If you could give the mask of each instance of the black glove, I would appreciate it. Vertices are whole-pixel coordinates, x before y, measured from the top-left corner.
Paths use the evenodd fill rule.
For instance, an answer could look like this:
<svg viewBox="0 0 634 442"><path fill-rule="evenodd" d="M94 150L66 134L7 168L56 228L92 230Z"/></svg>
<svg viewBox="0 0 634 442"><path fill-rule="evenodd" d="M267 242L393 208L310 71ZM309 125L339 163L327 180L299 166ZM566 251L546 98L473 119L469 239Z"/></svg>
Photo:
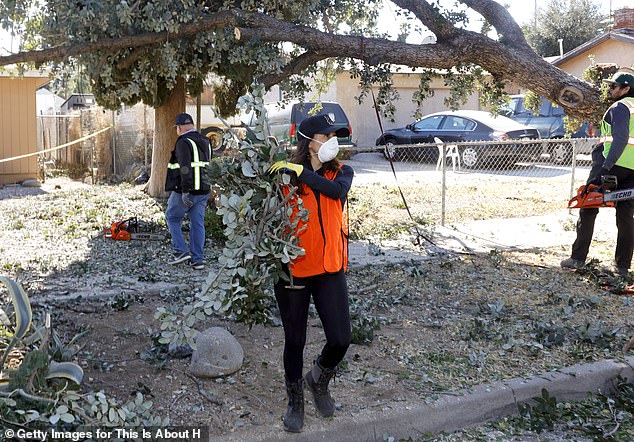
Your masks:
<svg viewBox="0 0 634 442"><path fill-rule="evenodd" d="M606 167L601 167L601 168L597 174L589 178L586 184L588 185L590 184L601 185L602 183L602 177L609 174L609 169L605 168Z"/></svg>
<svg viewBox="0 0 634 442"><path fill-rule="evenodd" d="M190 194L188 193L182 193L182 201L184 205L188 208L190 208L193 206L193 202L190 197Z"/></svg>

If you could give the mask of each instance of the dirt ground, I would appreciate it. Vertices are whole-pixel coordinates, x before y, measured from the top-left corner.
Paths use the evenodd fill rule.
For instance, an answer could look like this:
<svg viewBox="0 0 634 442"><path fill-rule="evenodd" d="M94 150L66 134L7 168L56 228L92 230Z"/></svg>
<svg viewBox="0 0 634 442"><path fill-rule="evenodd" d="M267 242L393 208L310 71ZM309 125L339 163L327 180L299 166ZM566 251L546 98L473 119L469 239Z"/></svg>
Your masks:
<svg viewBox="0 0 634 442"><path fill-rule="evenodd" d="M254 428L280 428L286 404L281 357L283 344L282 328L274 325L248 327L225 318L217 318L201 326L225 326L241 343L246 358L240 371L228 377L199 380L188 373L189 359L165 359L165 349L152 340L160 328L154 316L157 307L179 304L195 293L206 273L165 265L170 252L169 239L140 244L107 242L99 230L117 218L134 214L145 220L153 231L164 232L161 206L131 186L88 187L63 181L30 191L11 189L0 191L0 264L3 274L18 280L29 291L36 312L48 309L52 314L54 327L66 343L79 333L76 359L86 371L82 390L102 390L124 402L139 392L152 399L154 414L168 416L173 425L208 425L212 436ZM410 261L353 268L348 272L352 314L358 343L365 336L369 342L352 344L333 387L339 415L353 416L362 411L392 409L435 398L483 382L534 374L579 362L623 355L623 347L632 335L632 299L628 296L626 281L617 280L597 266L587 273L564 272L557 266L568 250L557 248L483 254L451 254L422 261ZM318 319L311 316L305 358L307 368L325 340ZM209 271L213 271L220 244L210 240L207 251ZM319 419L307 400L307 429ZM611 248L612 244L596 244L596 248Z"/></svg>

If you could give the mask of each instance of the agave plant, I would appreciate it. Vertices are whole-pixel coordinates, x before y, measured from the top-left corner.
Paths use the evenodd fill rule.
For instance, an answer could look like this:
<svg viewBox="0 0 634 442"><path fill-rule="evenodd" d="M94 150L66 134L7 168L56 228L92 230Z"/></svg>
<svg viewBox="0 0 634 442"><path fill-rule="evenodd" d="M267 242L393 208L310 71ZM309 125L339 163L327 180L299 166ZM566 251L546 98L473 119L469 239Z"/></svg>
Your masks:
<svg viewBox="0 0 634 442"><path fill-rule="evenodd" d="M0 427L38 429L62 426L67 429L89 424L106 427L119 426L167 426L170 418L162 418L151 414L152 402L145 400L142 394L138 393L134 400L121 405L101 391L81 394L75 389L67 388L70 382L79 385L83 378L83 370L79 365L63 360L73 356L72 344L80 335L65 346L51 329L50 315L46 315L45 326L35 329L31 335L27 335L32 326L33 318L29 299L23 288L13 280L0 276L0 282L7 287L10 301L0 305L0 354L2 358L0 368ZM34 346L39 341L39 348Z"/></svg>
<svg viewBox="0 0 634 442"><path fill-rule="evenodd" d="M11 387L13 379L12 375L18 372L16 363L8 364L9 361L13 362L17 352L18 359L28 354L25 343L31 343L46 336L40 330L36 330L32 336L26 337L31 328L33 316L29 299L27 294L19 283L0 275L0 282L6 286L11 302L8 306L0 306L0 345L4 348L0 365L0 391L5 391ZM61 362L49 361L47 355L45 364L46 371L44 379L62 378L67 379L79 385L83 378L83 369L78 365L71 362ZM46 355L46 348L42 350L31 350L31 352L38 351ZM50 317L47 319L46 329L50 329ZM11 312L12 322L10 316L7 312ZM8 309L12 308L12 312Z"/></svg>

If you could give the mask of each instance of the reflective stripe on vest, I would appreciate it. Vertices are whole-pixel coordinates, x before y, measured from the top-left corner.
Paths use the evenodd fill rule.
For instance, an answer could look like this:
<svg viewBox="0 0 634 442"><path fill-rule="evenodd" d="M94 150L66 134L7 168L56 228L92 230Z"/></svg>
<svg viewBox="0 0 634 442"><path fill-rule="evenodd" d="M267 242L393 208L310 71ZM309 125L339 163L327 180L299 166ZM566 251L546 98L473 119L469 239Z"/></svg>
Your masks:
<svg viewBox="0 0 634 442"><path fill-rule="evenodd" d="M340 198L335 199L320 195L318 203L313 190L303 184L306 194L300 196L304 209L308 210L308 219L305 223L300 221L297 227L299 232L298 239L298 245L305 250L305 254L295 259L290 265L291 273L297 277L306 277L329 273L336 273L342 269L347 270L348 262L348 246L347 219L344 219L344 212ZM326 171L324 177L334 181L338 171ZM294 216L297 216L297 209L294 209Z"/></svg>
<svg viewBox="0 0 634 442"><path fill-rule="evenodd" d="M611 106L616 106L620 103L624 104L630 110L629 129L629 137L627 143L623 152L616 162L615 164L630 169L634 169L634 118L631 117L634 115L634 98L627 97L618 101ZM612 126L605 121L605 114L601 123L602 140L604 144L603 156L606 158L610 150L613 140L612 133Z"/></svg>
<svg viewBox="0 0 634 442"><path fill-rule="evenodd" d="M605 141L612 143L613 141L613 137L611 136L606 136L602 137L602 139L603 142L607 142ZM630 136L628 139L628 144L630 144L634 145L634 136Z"/></svg>
<svg viewBox="0 0 634 442"><path fill-rule="evenodd" d="M186 138L190 143L192 147L192 159L191 166L193 170L194 179L193 190L200 190L201 182L201 176L200 169L204 167L210 163L206 162L201 162L199 156L198 148L196 144L192 139Z"/></svg>

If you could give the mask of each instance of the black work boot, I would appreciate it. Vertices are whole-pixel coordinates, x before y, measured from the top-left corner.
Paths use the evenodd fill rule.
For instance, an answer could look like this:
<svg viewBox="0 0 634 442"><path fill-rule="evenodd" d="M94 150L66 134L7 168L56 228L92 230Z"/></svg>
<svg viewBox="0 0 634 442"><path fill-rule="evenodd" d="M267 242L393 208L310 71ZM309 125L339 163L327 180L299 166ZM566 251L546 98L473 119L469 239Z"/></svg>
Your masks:
<svg viewBox="0 0 634 442"><path fill-rule="evenodd" d="M288 405L286 413L282 418L284 425L284 430L289 432L298 433L302 430L304 422L304 405L303 380L301 377L297 382L290 382L286 379L286 387L288 398Z"/></svg>
<svg viewBox="0 0 634 442"><path fill-rule="evenodd" d="M330 381L334 376L337 370L333 369L329 369L321 366L318 358L315 362L313 368L304 376L305 384L312 393L316 409L322 417L329 417L333 415L335 410L335 401L331 396L328 389L328 385Z"/></svg>

